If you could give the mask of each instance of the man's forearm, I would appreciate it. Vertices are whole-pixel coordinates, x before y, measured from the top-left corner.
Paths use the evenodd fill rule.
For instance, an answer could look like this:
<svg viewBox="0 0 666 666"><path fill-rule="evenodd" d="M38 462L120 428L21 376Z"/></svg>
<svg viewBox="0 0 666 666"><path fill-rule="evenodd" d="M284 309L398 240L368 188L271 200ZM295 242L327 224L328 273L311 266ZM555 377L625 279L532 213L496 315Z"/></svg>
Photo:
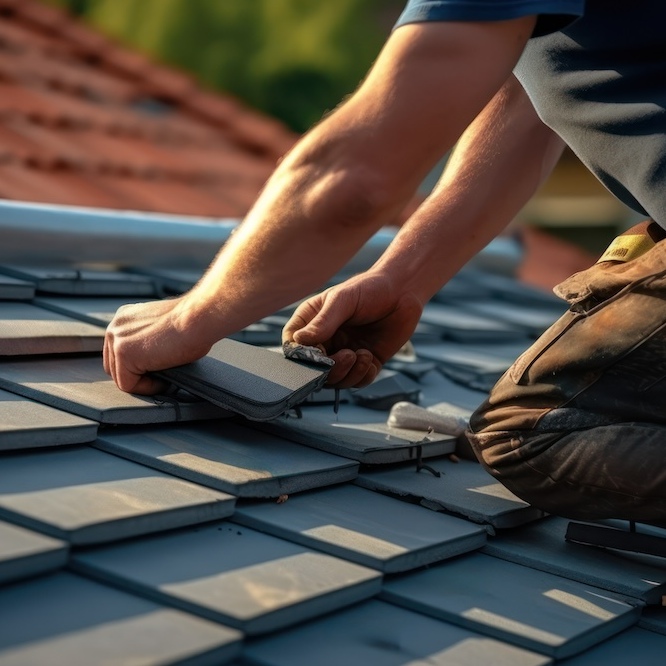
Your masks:
<svg viewBox="0 0 666 666"><path fill-rule="evenodd" d="M403 228L387 251L373 269L393 275L401 289L414 291L422 302L426 302L435 292L509 223L552 171L564 148L562 140L539 120L530 102L513 75L461 137L435 190Z"/></svg>
<svg viewBox="0 0 666 666"><path fill-rule="evenodd" d="M352 98L304 138L278 168L254 207L197 287L186 297L184 327L214 341L317 289L336 272L379 227L395 219L433 163L452 145L509 74L535 21L530 17L511 22L479 24L404 26L393 35L372 71ZM470 76L476 80L474 88L467 84Z"/></svg>

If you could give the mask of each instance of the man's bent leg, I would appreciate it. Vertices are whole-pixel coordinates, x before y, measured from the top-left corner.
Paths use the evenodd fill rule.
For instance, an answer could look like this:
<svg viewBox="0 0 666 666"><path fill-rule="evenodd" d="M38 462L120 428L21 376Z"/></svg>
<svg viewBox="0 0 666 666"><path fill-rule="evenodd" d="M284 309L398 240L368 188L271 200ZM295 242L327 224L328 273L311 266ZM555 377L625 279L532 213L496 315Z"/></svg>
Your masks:
<svg viewBox="0 0 666 666"><path fill-rule="evenodd" d="M550 513L581 519L621 518L648 521L666 521L666 241L661 241L636 258L626 262L603 261L564 282L557 291L571 303L571 309L516 361L494 388L486 402L472 416L468 437L478 458L494 476L522 499Z"/></svg>

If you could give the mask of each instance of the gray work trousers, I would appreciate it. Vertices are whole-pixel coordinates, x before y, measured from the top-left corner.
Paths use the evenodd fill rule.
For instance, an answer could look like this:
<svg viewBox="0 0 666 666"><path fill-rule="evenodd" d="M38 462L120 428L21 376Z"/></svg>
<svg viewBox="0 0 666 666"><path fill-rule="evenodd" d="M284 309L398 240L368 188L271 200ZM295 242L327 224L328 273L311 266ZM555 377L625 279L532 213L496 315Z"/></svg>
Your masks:
<svg viewBox="0 0 666 666"><path fill-rule="evenodd" d="M644 223L626 233L640 244L640 235L656 240L647 251L628 261L604 260L560 283L555 291L569 302L571 308L503 375L486 400L472 416L467 436L477 457L492 475L523 500L547 512L569 518L587 520L614 518L651 522L666 522L666 240L657 225ZM621 246L615 250L617 257L627 252Z"/></svg>

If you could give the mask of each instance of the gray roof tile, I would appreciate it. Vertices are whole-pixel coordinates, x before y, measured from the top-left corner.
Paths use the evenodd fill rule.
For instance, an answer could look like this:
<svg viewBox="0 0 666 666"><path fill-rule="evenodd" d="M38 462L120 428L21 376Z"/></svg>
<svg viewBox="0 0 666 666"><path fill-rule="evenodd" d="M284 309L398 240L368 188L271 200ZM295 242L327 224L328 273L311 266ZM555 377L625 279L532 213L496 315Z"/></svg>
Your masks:
<svg viewBox="0 0 666 666"><path fill-rule="evenodd" d="M145 539L75 555L72 563L77 570L183 609L238 628L249 634L275 631L373 596L380 590L381 573L227 522L208 526Z"/></svg>
<svg viewBox="0 0 666 666"><path fill-rule="evenodd" d="M625 666L632 663L658 664L662 662L666 648L666 637L638 628L632 628L592 650L586 652L571 659L566 662L567 666Z"/></svg>
<svg viewBox="0 0 666 666"><path fill-rule="evenodd" d="M474 554L462 559L405 576L387 583L382 592L383 599L519 646L557 658L567 658L591 647L637 623L641 608L630 605L598 588L480 554Z"/></svg>
<svg viewBox="0 0 666 666"><path fill-rule="evenodd" d="M506 341L519 340L525 336L524 332L521 328L514 325L464 311L457 307L443 304L430 302L424 308L421 319L422 323L436 326L441 332L442 338L468 343L478 342L495 343Z"/></svg>
<svg viewBox="0 0 666 666"><path fill-rule="evenodd" d="M242 497L274 497L351 480L357 476L358 466L356 462L299 445L271 434L257 431L226 419L179 426L154 427L149 429L127 429L104 432L95 444L99 448L171 474Z"/></svg>
<svg viewBox="0 0 666 666"><path fill-rule="evenodd" d="M445 511L462 516L477 523L486 524L492 528L502 528L513 527L541 518L544 513L519 499L487 473L478 463L465 460L454 462L447 459L428 460L428 466L438 473L439 477L424 469L418 472L414 467L403 466L386 470L361 473L355 483L363 487L398 496L415 498L428 508Z"/></svg>
<svg viewBox="0 0 666 666"><path fill-rule="evenodd" d="M6 356L90 352L98 352L102 350L105 330L101 327L84 323L56 313L45 310L28 303L10 301L0 302L0 356Z"/></svg>
<svg viewBox="0 0 666 666"><path fill-rule="evenodd" d="M0 389L0 451L84 443L95 439L98 427L98 423L71 414Z"/></svg>
<svg viewBox="0 0 666 666"><path fill-rule="evenodd" d="M544 666L553 662L548 657L524 650L429 617L386 603L373 600L273 637L263 638L248 645L244 653L252 663L262 666L340 666L341 664L383 666L448 666L477 666L488 664L495 666Z"/></svg>
<svg viewBox="0 0 666 666"><path fill-rule="evenodd" d="M455 382L438 371L434 371L426 374L420 381L422 398L419 405L426 407L443 402L449 403L468 410L474 410L488 397L486 392L473 389Z"/></svg>
<svg viewBox="0 0 666 666"><path fill-rule="evenodd" d="M666 609L663 605L660 607L651 607L645 609L638 623L639 628L640 627L666 636Z"/></svg>
<svg viewBox="0 0 666 666"><path fill-rule="evenodd" d="M208 665L226 663L240 652L242 636L240 632L123 592L69 573L59 573L0 590L0 605L2 617L2 631L0 635L0 662L5 666L24 666L28 664L131 664L162 665L180 663Z"/></svg>
<svg viewBox="0 0 666 666"><path fill-rule="evenodd" d="M100 543L226 517L233 512L235 499L228 495L190 483L120 458L90 448L76 448L65 450L52 450L4 456L2 462L3 473L0 482L0 515L6 519L76 544Z"/></svg>
<svg viewBox="0 0 666 666"><path fill-rule="evenodd" d="M481 547L486 541L486 531L466 521L438 513L351 485L344 485L296 496L281 504L255 503L237 506L233 521L328 553L388 573L404 571L431 564Z"/></svg>
<svg viewBox="0 0 666 666"><path fill-rule="evenodd" d="M433 344L416 344L416 352L419 358L427 359L436 362L439 369L454 380L460 382L469 387L486 392L509 367L512 363L528 346L528 342L526 338L523 342L492 345L480 343L470 343L464 344L459 342L445 341Z"/></svg>
<svg viewBox="0 0 666 666"><path fill-rule="evenodd" d="M34 296L35 290L34 283L4 275L0 275L0 299L17 300L28 300Z"/></svg>
<svg viewBox="0 0 666 666"><path fill-rule="evenodd" d="M288 415L262 424L258 427L298 442L371 465L392 463L416 459L420 450L424 458L451 453L455 448L455 439L449 436L433 433L429 435L421 431L390 427L386 423L387 413L369 409L350 404L342 404L336 416L330 406L303 406L301 418Z"/></svg>
<svg viewBox="0 0 666 666"><path fill-rule="evenodd" d="M115 296L155 296L155 285L151 280L143 276L124 273L117 271L109 271L60 267L45 268L40 266L33 267L5 264L1 264L0 273L26 281L33 282L38 292L78 295Z"/></svg>
<svg viewBox="0 0 666 666"><path fill-rule="evenodd" d="M329 369L288 360L282 353L249 345L226 338L216 343L205 357L189 364L176 367L155 374L215 404L256 420L268 420L276 417L304 399L308 394L324 385Z"/></svg>
<svg viewBox="0 0 666 666"><path fill-rule="evenodd" d="M462 270L458 277L473 285L473 288L486 290L490 294L494 295L498 300L522 305L531 304L538 306L551 308L555 311L563 312L566 308L566 304L552 293L532 286L522 282L510 276L502 275L495 272L478 270Z"/></svg>
<svg viewBox="0 0 666 666"><path fill-rule="evenodd" d="M487 554L540 570L549 572L649 603L660 603L666 588L666 570L661 559L652 557L607 550L565 542L564 537L569 520L550 516L536 525L503 534L501 539L490 540L483 550Z"/></svg>
<svg viewBox="0 0 666 666"><path fill-rule="evenodd" d="M188 269L164 269L153 267L133 267L128 270L134 273L146 276L153 280L161 291L168 291L175 294L179 294L189 290L198 282L203 275L204 270Z"/></svg>
<svg viewBox="0 0 666 666"><path fill-rule="evenodd" d="M17 580L63 567L67 561L69 547L67 543L0 520L0 583Z"/></svg>
<svg viewBox="0 0 666 666"><path fill-rule="evenodd" d="M560 313L552 308L530 304L508 304L499 302L495 300L469 300L459 305L464 310L496 320L503 321L525 330L528 335L535 336L539 335L555 322Z"/></svg>
<svg viewBox="0 0 666 666"><path fill-rule="evenodd" d="M137 302L137 297L122 297L48 296L41 296L33 299L33 303L41 308L47 309L88 323L106 327L113 317L118 308L124 305ZM153 300L148 298L143 298L142 301Z"/></svg>
<svg viewBox="0 0 666 666"><path fill-rule="evenodd" d="M229 415L226 411L191 395L183 394L163 398L159 396L151 397L136 396L120 391L111 379L104 373L101 356L89 357L70 357L63 356L38 359L0 360L0 387L57 408L103 423L119 424L156 423L208 418Z"/></svg>

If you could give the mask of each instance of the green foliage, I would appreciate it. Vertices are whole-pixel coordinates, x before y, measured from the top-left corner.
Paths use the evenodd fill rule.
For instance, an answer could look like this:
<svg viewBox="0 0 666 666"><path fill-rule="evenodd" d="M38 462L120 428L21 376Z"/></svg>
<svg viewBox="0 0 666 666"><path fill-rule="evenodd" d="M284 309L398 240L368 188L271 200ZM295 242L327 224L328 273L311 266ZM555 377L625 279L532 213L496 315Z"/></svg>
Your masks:
<svg viewBox="0 0 666 666"><path fill-rule="evenodd" d="M380 17L385 16L388 4L396 17L402 2L393 0L232 0L51 0L81 12L85 19L108 34L165 62L193 72L203 84L237 95L255 107L283 120L296 130L305 130L355 88L375 58L385 38L388 26L381 26Z"/></svg>

